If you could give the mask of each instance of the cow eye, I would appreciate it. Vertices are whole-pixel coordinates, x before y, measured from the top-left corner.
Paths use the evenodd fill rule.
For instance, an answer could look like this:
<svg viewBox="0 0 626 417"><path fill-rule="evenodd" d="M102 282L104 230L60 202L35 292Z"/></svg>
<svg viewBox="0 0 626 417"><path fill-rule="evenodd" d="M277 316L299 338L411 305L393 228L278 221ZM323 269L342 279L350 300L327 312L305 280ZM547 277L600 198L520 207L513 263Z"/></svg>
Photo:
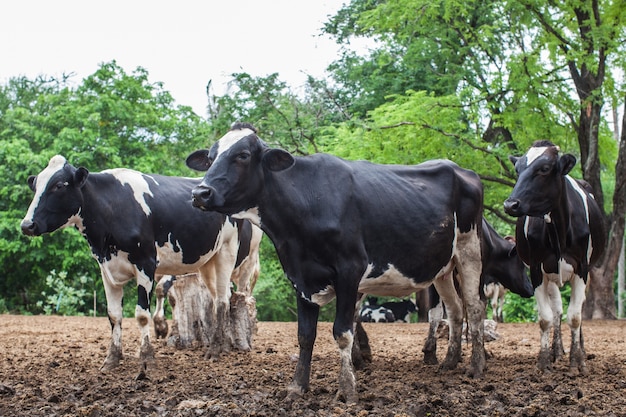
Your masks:
<svg viewBox="0 0 626 417"><path fill-rule="evenodd" d="M57 182L54 187L54 190L60 190L64 188L68 185L68 182Z"/></svg>
<svg viewBox="0 0 626 417"><path fill-rule="evenodd" d="M551 166L549 165L543 165L539 170L540 174L548 174L551 170Z"/></svg>
<svg viewBox="0 0 626 417"><path fill-rule="evenodd" d="M236 155L236 159L239 161L245 162L246 161L250 158L250 152L246 151L242 151Z"/></svg>

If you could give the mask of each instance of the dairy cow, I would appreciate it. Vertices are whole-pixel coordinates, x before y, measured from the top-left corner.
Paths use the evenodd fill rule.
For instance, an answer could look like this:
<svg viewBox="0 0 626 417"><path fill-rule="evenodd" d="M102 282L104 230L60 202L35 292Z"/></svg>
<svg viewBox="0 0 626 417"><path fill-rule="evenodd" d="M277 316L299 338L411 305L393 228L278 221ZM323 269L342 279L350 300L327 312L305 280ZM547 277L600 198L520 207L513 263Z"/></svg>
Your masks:
<svg viewBox="0 0 626 417"><path fill-rule="evenodd" d="M507 290L503 285L498 282L494 281L484 285L483 289L485 296L489 302L491 309L491 316L493 321L498 322L503 322L503 307L506 294Z"/></svg>
<svg viewBox="0 0 626 417"><path fill-rule="evenodd" d="M199 271L213 297L216 328L212 330L209 355L214 356L230 348L229 341L233 338L226 326L228 322L231 274L236 263L240 232L245 228L249 233L251 226L248 222L235 221L220 213L201 213L191 207L189 201L192 189L201 183L199 179L147 175L128 169L113 169L91 174L85 167L74 168L64 157L58 155L51 158L47 167L36 176L29 177L28 182L35 195L21 224L22 233L34 237L68 226L75 226L86 238L99 265L106 293L108 316L111 324L112 334L107 356L101 369L107 371L117 367L122 356L122 305L123 287L130 280L136 277L138 298L135 314L141 334L140 356L141 364L140 376L146 371L148 362L154 355L150 340L149 323L150 319L149 306L155 274L178 274Z"/></svg>
<svg viewBox="0 0 626 417"><path fill-rule="evenodd" d="M590 268L603 254L605 242L602 214L587 183L572 178L568 174L577 161L572 154L561 154L558 146L548 141L536 141L523 157L510 157L519 177L510 195L504 203L504 209L510 215L517 217L516 234L518 254L529 267L538 307L541 336L538 368L542 371L552 368L552 362L564 355L560 328L562 312L562 304L559 288L568 280L571 286L571 295L567 315L567 320L571 330L570 373L587 373L582 331L582 305L585 299L586 284ZM552 346L550 350L550 332L553 327L554 331Z"/></svg>
<svg viewBox="0 0 626 417"><path fill-rule="evenodd" d="M481 181L476 174L445 160L430 161L416 166L378 165L363 161L348 161L326 154L296 157L281 149L270 147L259 138L251 125L238 123L208 150L198 150L187 158L188 167L207 171L202 182L193 189L193 205L204 210L213 210L250 220L259 225L273 242L284 270L297 292L299 357L293 380L288 389L288 400L309 389L311 359L320 307L336 297L336 314L332 333L339 347L341 362L337 398L352 402L357 400L355 375L351 358L355 312L359 293L403 297L434 283L441 297L445 300L452 323L449 347L443 368L455 368L461 357L462 306L450 278L453 268L458 270L461 290L466 303L471 340L473 344L469 374L475 377L483 375L485 363L483 340L482 304L479 297L483 194Z"/></svg>

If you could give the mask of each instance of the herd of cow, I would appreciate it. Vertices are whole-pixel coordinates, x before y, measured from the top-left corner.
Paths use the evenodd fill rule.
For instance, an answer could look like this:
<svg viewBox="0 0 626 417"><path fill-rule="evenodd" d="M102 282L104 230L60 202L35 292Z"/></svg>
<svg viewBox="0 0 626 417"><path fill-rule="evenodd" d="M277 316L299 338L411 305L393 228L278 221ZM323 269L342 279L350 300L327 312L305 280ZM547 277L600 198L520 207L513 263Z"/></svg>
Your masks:
<svg viewBox="0 0 626 417"><path fill-rule="evenodd" d="M605 249L601 214L588 184L568 176L576 159L548 141L537 141L523 157L511 157L519 178L503 208L517 219L515 240L500 237L483 217L483 186L477 174L446 160L433 160L414 166L380 165L362 161L347 161L324 153L296 158L284 150L268 146L249 123L237 123L209 149L194 151L185 161L190 168L206 172L202 180L147 174L128 169L113 169L95 173L71 165L62 155L53 157L45 169L28 180L35 195L21 224L22 232L33 237L72 225L85 236L101 269L112 333L103 371L118 367L122 354L122 287L133 278L137 281L138 300L135 314L141 332L140 375L144 375L155 354L150 340L150 301L156 279L162 276L157 292L161 298L178 283L197 298L193 314L202 315L202 336L211 358L233 349L249 350L256 312L252 291L259 273L259 243L263 232L272 240L285 273L295 288L297 303L299 355L288 398L297 397L309 389L310 368L320 306L337 299L333 332L340 354L338 400L357 401L354 366L370 354L366 336L360 322L373 318L373 305L358 308L367 294L402 298L426 288L438 300L428 314L433 328L443 316L444 305L449 324L448 351L440 368L453 370L461 360L461 332L465 318L472 347L468 375L481 377L485 370L483 289L497 283L525 297L536 296L541 334L538 368L545 370L564 353L560 333L562 309L559 287L569 280L572 289L567 318L571 331L570 372L586 373L581 314L589 269ZM426 363L437 363L435 340L429 336L423 350ZM167 334L161 301L153 318L157 335ZM171 298L174 320L185 320L176 306L183 301L184 291ZM405 313L388 310L387 320L400 319L411 308L404 305ZM201 299L198 287L205 285L209 295ZM182 275L194 273L195 281ZM529 267L530 282L524 268Z"/></svg>

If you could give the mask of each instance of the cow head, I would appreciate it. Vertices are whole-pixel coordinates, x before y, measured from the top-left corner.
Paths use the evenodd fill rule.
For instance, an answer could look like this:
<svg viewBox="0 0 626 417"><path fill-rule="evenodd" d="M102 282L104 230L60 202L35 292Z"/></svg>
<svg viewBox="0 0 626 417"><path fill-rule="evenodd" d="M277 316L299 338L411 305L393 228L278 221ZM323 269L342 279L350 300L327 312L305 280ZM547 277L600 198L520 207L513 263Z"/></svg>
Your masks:
<svg viewBox="0 0 626 417"><path fill-rule="evenodd" d="M525 155L519 158L511 156L509 158L514 165L518 175L518 179L509 198L504 203L504 209L510 215L517 217L525 215L529 216L542 217L551 212L553 208L559 201L564 189L565 177L575 165L577 159L571 154L559 155L559 148L548 141L536 141Z"/></svg>
<svg viewBox="0 0 626 417"><path fill-rule="evenodd" d="M58 155L51 158L47 167L39 175L28 177L28 183L35 195L21 224L21 228L24 234L31 236L38 236L44 233L49 233L61 228L72 224L77 225L78 217L82 204L82 194L80 190L87 178L89 172L84 168L75 168L68 163L64 157Z"/></svg>
<svg viewBox="0 0 626 417"><path fill-rule="evenodd" d="M269 148L256 134L256 130L249 124L237 123L208 150L204 149L196 151L189 155L186 161L188 167L201 171L206 171L203 182L192 190L192 204L200 209L216 211L226 214L236 214L248 211L258 206L259 195L264 186L264 179L269 171L282 171L292 166L295 161L292 155L283 150Z"/></svg>

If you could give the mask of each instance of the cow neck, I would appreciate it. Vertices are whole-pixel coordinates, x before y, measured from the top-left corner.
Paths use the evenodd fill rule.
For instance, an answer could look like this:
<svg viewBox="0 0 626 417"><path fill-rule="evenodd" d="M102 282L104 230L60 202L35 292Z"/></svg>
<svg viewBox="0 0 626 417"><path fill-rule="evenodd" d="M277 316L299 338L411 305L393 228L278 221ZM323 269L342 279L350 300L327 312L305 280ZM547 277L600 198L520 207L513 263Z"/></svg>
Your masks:
<svg viewBox="0 0 626 417"><path fill-rule="evenodd" d="M562 256L562 248L566 246L567 231L569 226L569 213L566 196L567 194L564 188L558 203L552 211L544 215L544 221L546 225L550 247L554 252L557 262L557 271L560 276L560 260Z"/></svg>
<svg viewBox="0 0 626 417"><path fill-rule="evenodd" d="M96 223L101 224L105 224L110 222L110 215L105 215L108 213L116 213L110 200L101 196L112 195L109 190L110 184L109 176L98 173L90 173L85 184L81 187L83 200L81 206L81 214L85 221L85 225L92 225Z"/></svg>

